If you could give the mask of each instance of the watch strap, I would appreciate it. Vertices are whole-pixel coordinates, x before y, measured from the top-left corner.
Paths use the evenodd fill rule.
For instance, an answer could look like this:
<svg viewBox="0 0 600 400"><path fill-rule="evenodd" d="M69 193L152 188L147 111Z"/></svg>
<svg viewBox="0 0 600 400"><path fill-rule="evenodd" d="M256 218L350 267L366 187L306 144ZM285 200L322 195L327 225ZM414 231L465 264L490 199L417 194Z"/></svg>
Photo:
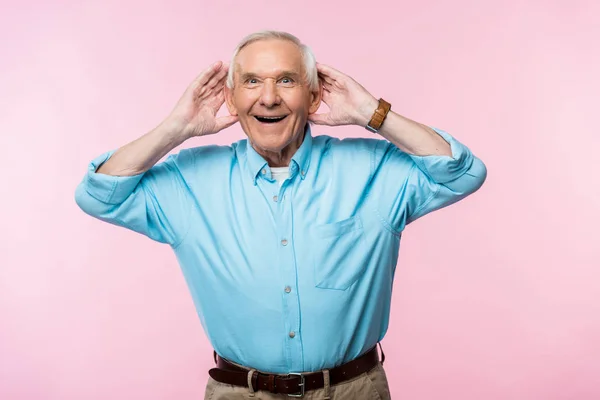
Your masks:
<svg viewBox="0 0 600 400"><path fill-rule="evenodd" d="M378 107L375 111L371 119L365 128L373 133L377 133L381 127L391 108L391 104L384 100L380 97Z"/></svg>

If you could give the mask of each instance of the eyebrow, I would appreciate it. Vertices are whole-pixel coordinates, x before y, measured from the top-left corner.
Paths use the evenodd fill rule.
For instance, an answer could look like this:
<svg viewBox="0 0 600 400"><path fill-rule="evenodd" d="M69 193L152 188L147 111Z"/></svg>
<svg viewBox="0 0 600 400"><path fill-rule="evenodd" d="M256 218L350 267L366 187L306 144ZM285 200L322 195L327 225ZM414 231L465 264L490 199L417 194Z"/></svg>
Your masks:
<svg viewBox="0 0 600 400"><path fill-rule="evenodd" d="M300 76L301 75L296 72L292 71L282 71L276 75L279 77L286 76L287 76L291 77L297 80L300 80ZM248 72L241 74L240 78L242 82L243 81L253 78L259 78L259 75L254 73Z"/></svg>

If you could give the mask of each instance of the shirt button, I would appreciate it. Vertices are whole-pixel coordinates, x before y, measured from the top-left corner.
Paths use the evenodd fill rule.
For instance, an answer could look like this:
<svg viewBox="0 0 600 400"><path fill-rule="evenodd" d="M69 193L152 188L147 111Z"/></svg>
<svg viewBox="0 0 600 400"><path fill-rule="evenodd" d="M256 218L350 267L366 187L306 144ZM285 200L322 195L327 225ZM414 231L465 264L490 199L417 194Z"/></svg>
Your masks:
<svg viewBox="0 0 600 400"><path fill-rule="evenodd" d="M261 173L264 175L265 173L266 175L266 169L262 169Z"/></svg>
<svg viewBox="0 0 600 400"><path fill-rule="evenodd" d="M291 291L291 287L290 286L286 286L285 288L285 292L288 293L292 292Z"/></svg>
<svg viewBox="0 0 600 400"><path fill-rule="evenodd" d="M291 338L294 338L295 336L295 332L293 331L292 330L289 334L290 339Z"/></svg>
<svg viewBox="0 0 600 400"><path fill-rule="evenodd" d="M306 173L303 169L301 172L302 177L303 175L304 177Z"/></svg>
<svg viewBox="0 0 600 400"><path fill-rule="evenodd" d="M286 239L283 239L281 242L281 243L283 246L287 246L288 242Z"/></svg>
<svg viewBox="0 0 600 400"><path fill-rule="evenodd" d="M276 195L274 196L273 197L273 201L276 202L278 201L278 196Z"/></svg>

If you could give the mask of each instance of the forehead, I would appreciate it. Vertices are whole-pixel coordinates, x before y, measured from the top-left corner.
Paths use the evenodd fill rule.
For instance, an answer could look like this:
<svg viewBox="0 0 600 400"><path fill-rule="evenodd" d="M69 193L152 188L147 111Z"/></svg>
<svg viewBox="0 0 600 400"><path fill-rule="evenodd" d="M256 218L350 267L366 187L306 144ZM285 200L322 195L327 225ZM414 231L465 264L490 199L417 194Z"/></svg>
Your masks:
<svg viewBox="0 0 600 400"><path fill-rule="evenodd" d="M253 73L259 75L268 75L275 74L282 70L302 72L304 68L301 51L295 44L287 40L274 39L262 40L250 44L243 48L238 54L235 61L237 73Z"/></svg>

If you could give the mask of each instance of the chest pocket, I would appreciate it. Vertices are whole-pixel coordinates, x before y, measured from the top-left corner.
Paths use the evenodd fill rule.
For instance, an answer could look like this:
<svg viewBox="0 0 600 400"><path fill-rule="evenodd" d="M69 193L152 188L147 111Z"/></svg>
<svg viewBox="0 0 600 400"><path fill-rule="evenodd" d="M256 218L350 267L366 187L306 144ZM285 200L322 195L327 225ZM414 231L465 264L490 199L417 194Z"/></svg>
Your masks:
<svg viewBox="0 0 600 400"><path fill-rule="evenodd" d="M362 275L367 265L368 252L365 247L364 229L359 215L340 221L314 227L314 236L313 256L315 282L316 288L346 290Z"/></svg>

